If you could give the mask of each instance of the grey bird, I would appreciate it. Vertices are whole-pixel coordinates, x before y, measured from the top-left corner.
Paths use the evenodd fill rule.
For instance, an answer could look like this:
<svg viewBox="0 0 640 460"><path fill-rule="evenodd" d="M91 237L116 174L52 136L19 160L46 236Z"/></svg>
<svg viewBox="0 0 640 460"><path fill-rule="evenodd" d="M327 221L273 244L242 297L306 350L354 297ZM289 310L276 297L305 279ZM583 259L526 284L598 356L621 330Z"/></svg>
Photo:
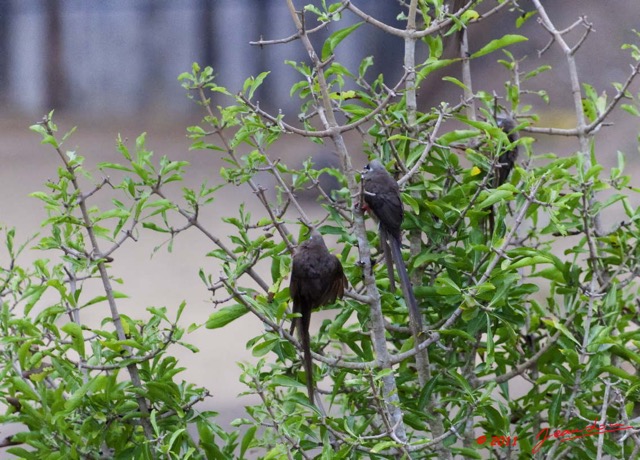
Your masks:
<svg viewBox="0 0 640 460"><path fill-rule="evenodd" d="M417 303L401 252L401 229L404 213L399 187L396 181L387 171L380 161L374 160L365 166L362 178L363 183L365 208L373 213L379 223L381 244L386 256L387 250L383 247L388 244L393 262L396 267L407 306L410 311L410 316L418 323L413 325L417 334L422 332L422 316L418 310ZM393 274L388 261L387 266L392 289L394 289ZM416 346L418 338L416 335Z"/></svg>

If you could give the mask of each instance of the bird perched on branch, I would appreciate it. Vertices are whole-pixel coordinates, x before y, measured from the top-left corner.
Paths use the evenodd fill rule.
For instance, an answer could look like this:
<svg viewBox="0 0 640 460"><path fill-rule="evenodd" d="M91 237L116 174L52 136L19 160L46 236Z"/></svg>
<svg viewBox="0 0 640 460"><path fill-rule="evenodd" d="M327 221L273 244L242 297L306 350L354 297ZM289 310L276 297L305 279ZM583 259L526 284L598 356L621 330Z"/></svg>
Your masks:
<svg viewBox="0 0 640 460"><path fill-rule="evenodd" d="M308 239L299 245L292 259L292 269L290 283L290 294L293 304L293 313L301 314L293 320L290 331L291 335L297 327L303 352L307 389L310 402L314 404L314 384L313 380L309 330L311 311L325 305L334 303L338 298L342 298L348 283L341 264L337 257L330 253L320 233L313 230Z"/></svg>
<svg viewBox="0 0 640 460"><path fill-rule="evenodd" d="M510 173L514 166L518 156L518 147L516 146L511 149L504 152L499 156L496 170L497 170L494 183L494 187L498 187L506 182ZM499 117L497 120L497 126L501 128L506 133L510 143L514 143L518 138L518 134L514 130L516 126L515 120L509 117Z"/></svg>
<svg viewBox="0 0 640 460"><path fill-rule="evenodd" d="M393 263L396 267L407 306L417 332L422 332L422 317L418 309L417 304L402 255L401 248L401 226L404 214L403 206L398 185L396 181L387 171L380 161L374 160L365 166L362 178L363 182L363 196L365 209L370 210L379 222L381 244L386 256L389 252L383 247L388 244ZM387 264L390 281L394 290L393 274L388 261Z"/></svg>
<svg viewBox="0 0 640 460"><path fill-rule="evenodd" d="M509 176L515 165L518 155L518 147L516 146L501 153L494 165L493 177L488 183L491 187L496 188L502 185L507 181ZM515 120L509 117L497 117L497 126L506 133L510 143L514 142L518 139L518 135L514 130L516 126ZM492 206L489 211L488 221L488 228L487 230L489 235L493 234L495 227L495 206Z"/></svg>

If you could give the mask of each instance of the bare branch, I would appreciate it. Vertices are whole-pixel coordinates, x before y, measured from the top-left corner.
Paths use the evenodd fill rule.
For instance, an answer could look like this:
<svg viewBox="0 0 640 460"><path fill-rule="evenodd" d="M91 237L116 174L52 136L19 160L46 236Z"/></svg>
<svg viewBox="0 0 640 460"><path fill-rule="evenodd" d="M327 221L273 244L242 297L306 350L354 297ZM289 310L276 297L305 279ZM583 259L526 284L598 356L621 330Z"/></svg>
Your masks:
<svg viewBox="0 0 640 460"><path fill-rule="evenodd" d="M261 109L258 105L253 103L243 95L238 95L239 98L256 113L267 120L278 126L285 132L293 133L304 137L325 138L331 138L332 136L353 130L374 118L377 114L381 112L396 95L395 91L390 90L381 104L380 104L370 112L364 116L351 123L344 125L322 130L314 131L298 128L291 125ZM318 115L322 115L323 112Z"/></svg>
<svg viewBox="0 0 640 460"><path fill-rule="evenodd" d="M636 65L631 67L631 71L627 79L606 108L598 117L598 118L591 123L585 128L586 134L590 133L597 129L604 121L618 104L622 98L624 98L628 89L640 72L640 61Z"/></svg>
<svg viewBox="0 0 640 460"><path fill-rule="evenodd" d="M249 44L255 46L259 46L283 44L291 42L300 38L301 34L297 32L285 38L280 39L266 40L261 39L257 41L250 41ZM330 24L330 21L323 21L317 26L311 29L305 30L305 34L312 34L325 28ZM347 5L341 5L336 11L331 14L337 15L345 9Z"/></svg>
<svg viewBox="0 0 640 460"><path fill-rule="evenodd" d="M431 132L427 143L422 153L418 159L408 172L403 177L398 180L398 185L402 186L409 181L419 171L421 167L435 143L436 138L442 122L445 116L446 107L442 107L438 114L438 117L432 131Z"/></svg>
<svg viewBox="0 0 640 460"><path fill-rule="evenodd" d="M580 23L584 25L586 29L584 33L577 43L573 46L571 50L571 54L574 55L585 41L589 34L594 30L593 28L593 24L586 21L586 17L581 17L580 19Z"/></svg>

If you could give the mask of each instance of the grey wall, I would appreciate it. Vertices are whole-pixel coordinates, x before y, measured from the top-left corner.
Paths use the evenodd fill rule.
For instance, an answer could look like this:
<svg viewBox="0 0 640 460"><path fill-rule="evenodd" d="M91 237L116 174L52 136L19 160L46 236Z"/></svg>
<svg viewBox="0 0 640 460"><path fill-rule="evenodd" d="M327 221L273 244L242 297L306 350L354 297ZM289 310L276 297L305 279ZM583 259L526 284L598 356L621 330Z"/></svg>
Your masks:
<svg viewBox="0 0 640 460"><path fill-rule="evenodd" d="M263 37L267 39L286 37L294 32L285 2L277 0L0 0L0 96L3 110L42 111L52 107L119 114L133 113L143 110L187 110L193 106L186 98L176 78L181 72L189 70L194 61L214 67L220 83L234 91L239 89L245 77L267 70L274 71L259 96L268 107L275 101L287 104L289 87L298 79L297 73L282 64L285 59L305 59L299 41L283 46L251 47L248 42ZM356 69L361 56L379 51L382 55L392 53L394 46L400 50L403 44L397 39L390 45L381 41L384 37L371 28L362 28L358 32L360 39L339 50L351 68ZM370 12L393 21L395 1L374 3ZM313 37L320 43L336 26Z"/></svg>

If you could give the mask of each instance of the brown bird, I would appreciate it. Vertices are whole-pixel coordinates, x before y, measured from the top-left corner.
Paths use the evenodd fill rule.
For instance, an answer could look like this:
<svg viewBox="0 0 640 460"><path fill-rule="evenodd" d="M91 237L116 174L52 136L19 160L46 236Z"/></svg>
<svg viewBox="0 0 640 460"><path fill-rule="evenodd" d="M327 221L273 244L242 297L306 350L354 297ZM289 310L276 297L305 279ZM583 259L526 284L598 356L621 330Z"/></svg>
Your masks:
<svg viewBox="0 0 640 460"><path fill-rule="evenodd" d="M334 303L338 298L342 298L348 283L341 264L337 257L330 253L321 235L313 229L309 238L298 246L292 260L292 269L290 283L290 294L293 304L293 312L302 315L293 319L290 331L292 335L297 326L300 343L303 349L307 388L310 402L314 404L314 385L313 380L309 330L311 311L325 305Z"/></svg>
<svg viewBox="0 0 640 460"><path fill-rule="evenodd" d="M489 184L496 188L504 184L507 180L514 166L518 156L518 146L515 147L500 154L494 168L493 177ZM514 130L516 126L515 120L509 117L498 117L496 120L498 126L506 133L510 143L515 142L518 138L518 134ZM495 206L492 206L489 211L488 222L488 228L487 230L489 235L493 234L495 227Z"/></svg>
<svg viewBox="0 0 640 460"><path fill-rule="evenodd" d="M495 182L495 188L505 183L514 166L518 156L518 148L517 146L502 153L498 159L497 170ZM517 132L514 132L516 125L515 121L509 117L499 117L497 120L497 126L501 128L506 133L510 143L515 142L518 138Z"/></svg>
<svg viewBox="0 0 640 460"><path fill-rule="evenodd" d="M416 330L419 334L422 330L422 317L418 310L417 304L402 255L401 248L401 228L404 212L399 188L397 182L387 171L380 161L374 159L366 166L362 177L363 181L365 208L372 212L379 222L381 245L389 244L392 258L398 272L404 296L412 318L417 322ZM389 277L391 282L394 273L390 272ZM390 264L386 263L388 268Z"/></svg>

